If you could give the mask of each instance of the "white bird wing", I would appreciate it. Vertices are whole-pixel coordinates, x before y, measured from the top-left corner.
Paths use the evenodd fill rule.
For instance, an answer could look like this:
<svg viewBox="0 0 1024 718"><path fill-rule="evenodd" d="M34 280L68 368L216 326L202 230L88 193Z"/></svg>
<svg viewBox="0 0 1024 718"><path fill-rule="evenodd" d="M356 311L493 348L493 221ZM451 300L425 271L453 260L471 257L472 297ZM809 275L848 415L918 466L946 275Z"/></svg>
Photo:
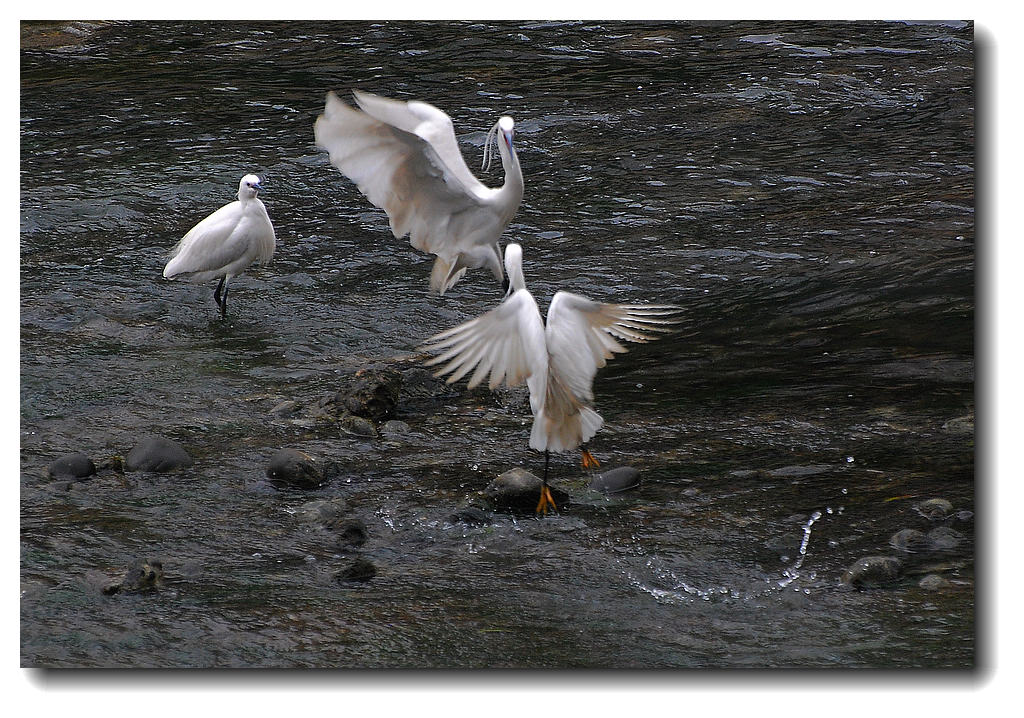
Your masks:
<svg viewBox="0 0 1024 718"><path fill-rule="evenodd" d="M469 169L459 148L451 118L443 111L428 103L419 101L400 101L354 90L353 93L361 109L378 120L409 133L416 135L429 143L448 171L469 191L478 193L486 188Z"/></svg>
<svg viewBox="0 0 1024 718"><path fill-rule="evenodd" d="M681 309L670 305L636 305L601 303L569 292L559 291L553 298L548 310L545 334L549 358L549 374L554 380L549 382L549 386L563 385L580 401L590 405L593 401L593 380L598 369L604 366L613 354L628 351L617 339L642 343L658 338L652 333L669 331L669 325L676 323L671 317Z"/></svg>
<svg viewBox="0 0 1024 718"><path fill-rule="evenodd" d="M234 202L222 207L198 223L183 237L172 251L173 257L164 269L164 276L169 277L181 274L191 274L221 269L241 258L250 250L246 235L246 223L242 221L244 216L239 202Z"/></svg>
<svg viewBox="0 0 1024 718"><path fill-rule="evenodd" d="M543 376L547 369L547 354L545 346L543 323L535 301L527 289L520 289L494 309L474 319L432 337L425 342L423 348L432 351L443 350L441 354L427 361L428 366L446 364L436 372L437 377L449 373L448 384L457 381L476 367L468 383L471 389L489 375L488 387L493 390L504 381L510 386L515 386L532 376Z"/></svg>
<svg viewBox="0 0 1024 718"><path fill-rule="evenodd" d="M387 212L392 232L397 239L409 234L411 245L425 252L451 258L460 251L452 242L456 239L448 224L460 214L477 210L485 206L465 177L460 177L460 170L449 165L430 142L417 134L350 107L331 92L327 96L324 114L317 119L314 130L317 145L328 151L331 162L356 184L369 201ZM381 97L367 103L377 112L409 126L409 110L400 111ZM484 186L474 178L475 185Z"/></svg>

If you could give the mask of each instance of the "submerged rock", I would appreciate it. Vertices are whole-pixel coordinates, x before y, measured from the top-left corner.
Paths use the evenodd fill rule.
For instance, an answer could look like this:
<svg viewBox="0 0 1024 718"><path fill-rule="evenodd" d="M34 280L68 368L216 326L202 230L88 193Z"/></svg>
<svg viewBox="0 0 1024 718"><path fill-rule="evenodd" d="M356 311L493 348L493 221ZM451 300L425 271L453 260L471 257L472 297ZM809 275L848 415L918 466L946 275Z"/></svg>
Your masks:
<svg viewBox="0 0 1024 718"><path fill-rule="evenodd" d="M949 587L952 585L950 581L944 577L938 574L932 573L923 577L918 584L920 588L927 590L941 590Z"/></svg>
<svg viewBox="0 0 1024 718"><path fill-rule="evenodd" d="M328 499L320 499L304 503L295 510L295 517L302 522L316 524L329 528L347 516L350 511L347 501L340 496Z"/></svg>
<svg viewBox="0 0 1024 718"><path fill-rule="evenodd" d="M958 548L961 543L963 538L963 534L956 530L945 526L940 526L928 532L927 537L931 550L938 551L953 551Z"/></svg>
<svg viewBox="0 0 1024 718"><path fill-rule="evenodd" d="M932 498L919 503L914 507L921 515L933 521L945 519L953 513L953 505L948 500L940 498Z"/></svg>
<svg viewBox="0 0 1024 718"><path fill-rule="evenodd" d="M954 435L973 435L975 432L975 418L973 414L955 418L946 421L941 428L943 432Z"/></svg>
<svg viewBox="0 0 1024 718"><path fill-rule="evenodd" d="M483 490L483 494L494 507L499 510L535 510L539 500L542 483L541 478L521 468L517 467L505 472L498 476ZM554 500L560 506L569 499L569 495L549 484Z"/></svg>
<svg viewBox="0 0 1024 718"><path fill-rule="evenodd" d="M324 480L324 473L317 460L308 454L297 449L285 448L275 453L271 458L266 469L266 475L275 486L282 487L293 487L307 489L319 488Z"/></svg>
<svg viewBox="0 0 1024 718"><path fill-rule="evenodd" d="M155 436L142 439L134 446L128 454L125 461L125 467L127 471L139 471L168 472L179 468L191 466L194 462L190 455L179 443L163 437Z"/></svg>
<svg viewBox="0 0 1024 718"><path fill-rule="evenodd" d="M588 485L590 489L607 494L621 492L635 488L640 485L640 472L633 467L625 466L605 471L595 476Z"/></svg>
<svg viewBox="0 0 1024 718"><path fill-rule="evenodd" d="M61 457L52 462L48 467L48 477L55 479L80 479L90 477L97 473L97 468L91 459L85 453L75 452Z"/></svg>
<svg viewBox="0 0 1024 718"><path fill-rule="evenodd" d="M931 548L931 543L928 538L922 531L916 529L908 528L900 531L890 537L889 544L894 548L900 551L908 553L916 553L926 551Z"/></svg>
<svg viewBox="0 0 1024 718"><path fill-rule="evenodd" d="M842 584L855 588L862 589L878 588L894 584L900 579L902 567L899 560L891 556L868 556L860 559L851 566L842 577Z"/></svg>
<svg viewBox="0 0 1024 718"><path fill-rule="evenodd" d="M366 558L357 558L351 562L343 569L334 575L334 581L341 583L350 582L363 582L368 581L376 576L377 570L374 564Z"/></svg>
<svg viewBox="0 0 1024 718"><path fill-rule="evenodd" d="M367 541L367 528L365 524L361 519L355 518L350 518L334 522L329 527L332 531L334 535L334 541L335 547L342 550L362 546Z"/></svg>
<svg viewBox="0 0 1024 718"><path fill-rule="evenodd" d="M393 417L399 397L402 384L402 374L394 369L382 366L375 366L362 369L356 372L354 380L347 392L339 392L335 400L339 407L354 415L366 418L378 423Z"/></svg>
<svg viewBox="0 0 1024 718"><path fill-rule="evenodd" d="M467 506L452 513L447 519L449 523L453 524L462 523L471 526L482 526L491 523L491 515L479 508L474 506Z"/></svg>
<svg viewBox="0 0 1024 718"><path fill-rule="evenodd" d="M339 419L339 425L343 431L353 435L374 438L377 436L377 431L373 423L367 419L358 415L346 414Z"/></svg>
<svg viewBox="0 0 1024 718"><path fill-rule="evenodd" d="M118 593L140 593L156 590L164 575L162 561L155 559L138 559L131 564L124 578L119 582L111 583L102 590L105 595L112 595Z"/></svg>
<svg viewBox="0 0 1024 718"><path fill-rule="evenodd" d="M381 433L386 436L392 437L406 434L410 431L410 427L406 422L398 420L390 420L385 422L381 428Z"/></svg>

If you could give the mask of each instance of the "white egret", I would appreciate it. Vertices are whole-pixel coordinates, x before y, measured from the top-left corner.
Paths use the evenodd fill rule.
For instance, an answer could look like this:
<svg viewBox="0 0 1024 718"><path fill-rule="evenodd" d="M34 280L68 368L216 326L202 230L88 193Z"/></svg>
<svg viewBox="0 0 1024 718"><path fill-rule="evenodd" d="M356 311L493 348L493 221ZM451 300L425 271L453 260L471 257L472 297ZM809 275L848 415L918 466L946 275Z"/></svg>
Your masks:
<svg viewBox="0 0 1024 718"><path fill-rule="evenodd" d="M528 446L545 454L545 467L538 513L546 513L549 505L557 510L547 483L549 451L562 452L582 446L583 467L590 469L599 465L585 446L603 424L603 419L593 408L593 378L614 352L628 351L617 339L643 343L656 338L651 332L666 332L677 320L670 318L682 309L672 305L642 305L601 303L561 290L551 299L545 327L536 302L526 287L522 269L522 250L517 243L507 245L504 260L510 284L506 299L495 309L427 340L422 349L442 352L425 363L430 366L444 364L435 375L449 374L448 384L458 380L475 368L467 384L471 389L487 377L492 390L504 382L513 387L526 380L534 419Z"/></svg>
<svg viewBox="0 0 1024 718"><path fill-rule="evenodd" d="M353 94L360 110L348 105L332 92L327 93L324 113L315 121L314 132L317 145L329 152L330 161L376 206L386 211L394 237L401 239L408 233L412 247L436 255L429 286L442 295L462 277L467 268L488 267L499 282L503 282L501 249L498 241L521 202L524 188L522 174L513 143L513 118L502 116L488 133L484 154L484 169L489 168L493 145L497 146L506 176L501 188L487 188L469 170L458 147L451 118L441 110L425 102L392 100L356 90Z"/></svg>
<svg viewBox="0 0 1024 718"><path fill-rule="evenodd" d="M222 207L202 220L183 237L172 251L170 260L163 270L163 277L170 279L183 278L191 282L204 282L220 277L214 297L222 313L226 313L226 300L229 282L253 263L266 264L272 259L276 242L275 233L264 204L256 196L261 188L259 176L248 174L241 178L238 191L238 200Z"/></svg>

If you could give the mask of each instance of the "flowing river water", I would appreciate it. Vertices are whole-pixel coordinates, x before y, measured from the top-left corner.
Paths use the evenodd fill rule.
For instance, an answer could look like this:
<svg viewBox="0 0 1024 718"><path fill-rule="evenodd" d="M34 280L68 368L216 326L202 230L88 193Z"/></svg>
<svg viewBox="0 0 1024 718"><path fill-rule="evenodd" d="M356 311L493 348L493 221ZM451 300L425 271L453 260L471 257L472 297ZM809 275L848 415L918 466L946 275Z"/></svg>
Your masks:
<svg viewBox="0 0 1024 718"><path fill-rule="evenodd" d="M972 667L976 660L974 553L974 41L971 23L680 23L128 22L22 25L20 338L21 664L53 667ZM587 493L577 453L552 456L552 473L573 499L548 518L497 511L477 525L453 516L497 475L516 465L540 473L544 459L527 447L530 416L521 393L465 389L401 396L396 415L409 429L365 438L307 411L280 412L285 401L307 408L340 390L362 366L392 364L410 372L421 340L495 306L502 294L486 270L476 270L442 298L427 293L430 259L391 235L385 214L371 206L313 144L312 126L329 89L349 98L351 88L433 103L451 114L468 165L478 169L486 131L502 113L513 115L526 188L523 203L503 238L523 245L526 281L543 308L559 288L607 301L681 304L685 311L674 333L615 358L598 374L594 394L606 425L590 446L606 468L629 464L642 472L639 488L606 497ZM228 316L219 316L209 286L167 282L160 275L168 250L199 218L232 199L244 172L260 173L279 241L274 261L233 281ZM88 481L66 482L47 476L49 462L77 450L101 463L153 434L179 441L196 463L171 474L105 471ZM267 483L266 462L281 447L297 448L337 467L319 490L279 489ZM340 501L367 527L364 545L339 548L327 528L301 520L311 501ZM139 557L161 560L165 576L156 591L107 595L103 589ZM900 575L878 589L852 590L841 577L862 556L898 558ZM907 554L889 539L904 528L947 531L944 548ZM337 580L355 558L377 571L369 581ZM938 497L953 507L940 521L923 515L920 503ZM481 178L500 185L500 166Z"/></svg>

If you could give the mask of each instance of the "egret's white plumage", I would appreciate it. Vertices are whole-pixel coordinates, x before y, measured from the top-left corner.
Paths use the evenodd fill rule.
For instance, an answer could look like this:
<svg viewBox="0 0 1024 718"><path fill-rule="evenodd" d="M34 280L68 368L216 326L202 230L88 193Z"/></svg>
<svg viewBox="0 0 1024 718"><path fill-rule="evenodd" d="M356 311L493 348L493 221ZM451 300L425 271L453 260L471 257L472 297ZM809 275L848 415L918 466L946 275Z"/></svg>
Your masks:
<svg viewBox="0 0 1024 718"><path fill-rule="evenodd" d="M327 94L324 113L318 118L313 129L317 145L328 151L331 163L356 184L369 201L387 213L394 237L401 238L408 234L413 248L436 255L429 286L441 294L455 284L469 268L488 267L497 280L502 282L502 254L498 240L518 208L523 196L523 177L513 145L513 120L503 116L490 130L485 147L485 161L488 165L492 143L497 145L506 177L501 188L488 188L477 179L468 168L459 149L450 117L439 109L422 101L396 101L356 90L354 94L359 110L348 105L331 92Z"/></svg>
<svg viewBox="0 0 1024 718"><path fill-rule="evenodd" d="M240 180L237 200L222 207L208 216L191 229L178 243L172 251L170 260L163 270L163 277L170 279L182 278L192 282L202 282L221 278L215 293L215 299L222 311L226 310L227 283L253 263L267 264L273 256L276 240L272 224L264 205L256 196L261 188L259 177L249 173Z"/></svg>
<svg viewBox="0 0 1024 718"><path fill-rule="evenodd" d="M449 384L472 372L467 385L472 388L487 378L491 390L503 383L513 386L527 381L534 418L529 444L534 450L558 452L575 449L591 439L604 422L593 408L593 381L596 373L614 353L628 351L619 341L646 342L657 337L652 332L667 332L680 308L672 305L642 305L602 303L565 291L557 292L550 303L545 326L534 298L524 284L521 247L515 243L507 245L504 260L510 283L509 296L495 309L427 340L424 349L442 352L426 362L430 366L443 364L436 375L448 375Z"/></svg>

